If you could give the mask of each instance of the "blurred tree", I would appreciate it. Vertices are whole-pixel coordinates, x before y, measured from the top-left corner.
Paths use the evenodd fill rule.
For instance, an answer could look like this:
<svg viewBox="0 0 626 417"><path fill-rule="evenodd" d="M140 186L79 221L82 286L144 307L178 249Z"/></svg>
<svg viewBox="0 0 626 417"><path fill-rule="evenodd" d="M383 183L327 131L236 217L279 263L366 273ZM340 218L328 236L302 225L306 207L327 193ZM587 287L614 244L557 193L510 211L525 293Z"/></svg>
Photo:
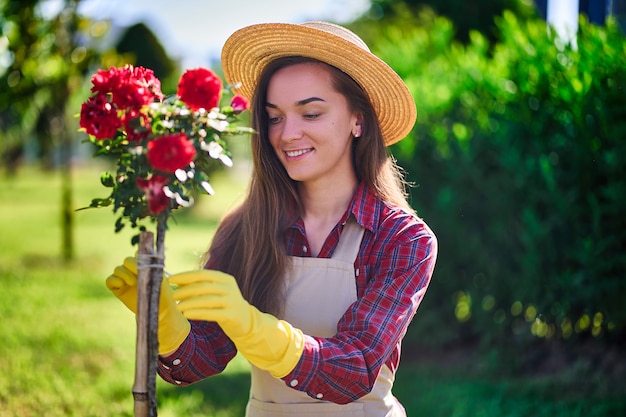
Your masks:
<svg viewBox="0 0 626 417"><path fill-rule="evenodd" d="M359 33L368 32L377 26L380 28L392 22L396 25L401 24L412 26L420 23L419 16L428 11L437 15L447 17L453 24L456 39L464 43L468 42L470 38L470 31L475 30L480 32L490 40L495 40L498 33L494 19L502 14L504 10L510 10L520 17L530 17L536 14L533 0L477 0L473 1L461 0L371 0L371 7L368 13L355 23L359 28ZM371 19L382 21L383 25L371 25Z"/></svg>
<svg viewBox="0 0 626 417"><path fill-rule="evenodd" d="M443 345L471 341L495 352L494 364L513 367L533 366L549 353L550 347L583 343L624 347L626 343L626 280L626 143L626 97L622 91L626 81L626 40L615 20L609 19L606 26L596 26L581 17L576 48L559 37L541 18L523 20L508 11L496 20L500 32L499 41L491 45L481 33L472 30L467 45L455 40L453 23L431 11L420 17L424 25L387 27L369 47L404 78L418 104L418 121L411 136L395 145L392 151L407 173L407 179L418 186L412 190L412 204L438 235L440 256L431 287L406 341ZM496 356L505 348L515 349L514 361L510 355Z"/></svg>
<svg viewBox="0 0 626 417"><path fill-rule="evenodd" d="M77 14L78 0L67 0L59 4L57 12L50 10L50 3L34 0L11 0L0 2L0 139L0 151L4 164L14 170L26 143L34 143L44 167L49 169L57 164L61 166L62 184L61 208L62 216L62 257L67 261L72 260L74 249L72 234L73 217L71 173L71 152L73 140L77 135L68 129L68 120L76 111L68 112L68 104L72 95L81 89L86 72L101 56L89 44L91 37L105 34L102 26L94 25Z"/></svg>
<svg viewBox="0 0 626 417"><path fill-rule="evenodd" d="M166 95L175 93L175 84L171 84L177 81L177 66L170 58L154 33L143 23L138 23L127 28L117 43L116 49L118 53L123 55L124 60L137 66L141 66L152 69L157 77L162 81L162 90Z"/></svg>

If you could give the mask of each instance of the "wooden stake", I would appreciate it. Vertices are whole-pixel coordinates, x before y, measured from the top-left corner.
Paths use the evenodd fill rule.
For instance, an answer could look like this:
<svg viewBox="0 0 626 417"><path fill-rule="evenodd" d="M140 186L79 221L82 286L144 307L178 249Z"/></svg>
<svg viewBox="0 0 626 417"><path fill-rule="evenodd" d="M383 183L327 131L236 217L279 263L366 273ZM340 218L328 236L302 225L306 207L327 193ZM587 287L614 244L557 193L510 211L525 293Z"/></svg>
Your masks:
<svg viewBox="0 0 626 417"><path fill-rule="evenodd" d="M158 338L157 334L158 318L158 304L163 268L163 258L155 254L153 233L147 231L140 234L139 249L137 260L138 269L137 286L138 293L136 318L137 322L136 351L135 378L133 386L134 410L134 417L157 417L156 396L156 371L158 356Z"/></svg>

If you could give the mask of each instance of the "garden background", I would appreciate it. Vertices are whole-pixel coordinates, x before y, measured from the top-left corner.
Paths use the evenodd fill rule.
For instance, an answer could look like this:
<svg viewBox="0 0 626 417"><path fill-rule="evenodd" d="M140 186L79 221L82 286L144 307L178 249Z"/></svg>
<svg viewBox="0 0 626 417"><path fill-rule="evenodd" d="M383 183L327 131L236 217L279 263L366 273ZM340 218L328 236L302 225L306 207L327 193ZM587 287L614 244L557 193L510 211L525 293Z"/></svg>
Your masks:
<svg viewBox="0 0 626 417"><path fill-rule="evenodd" d="M403 344L402 362L394 391L411 416L622 416L626 414L626 190L626 45L622 21L610 17L603 25L593 24L582 14L575 43L566 42L547 26L530 1L376 1L368 13L348 24L407 81L418 105L418 122L410 137L391 148L413 184L410 201L439 237L440 253L432 284ZM88 94L89 76L97 69L128 62L152 68L170 94L181 71L146 24L133 25L111 44L110 23L78 15L75 1L68 1L59 16L44 19L32 1L1 1L0 150L3 165L0 194L0 416L131 416L135 319L104 287L104 279L122 259L135 251L129 242L134 231L113 232L114 216L106 209L75 211L106 191L98 182L107 162L94 160L77 127L76 113ZM195 267L221 215L240 198L247 181L246 138L231 143L235 168L214 173L215 196L200 199L196 207L178 214L168 233L165 267L173 272ZM241 416L249 388L247 363L238 358L222 375L185 388L158 383L159 415Z"/></svg>

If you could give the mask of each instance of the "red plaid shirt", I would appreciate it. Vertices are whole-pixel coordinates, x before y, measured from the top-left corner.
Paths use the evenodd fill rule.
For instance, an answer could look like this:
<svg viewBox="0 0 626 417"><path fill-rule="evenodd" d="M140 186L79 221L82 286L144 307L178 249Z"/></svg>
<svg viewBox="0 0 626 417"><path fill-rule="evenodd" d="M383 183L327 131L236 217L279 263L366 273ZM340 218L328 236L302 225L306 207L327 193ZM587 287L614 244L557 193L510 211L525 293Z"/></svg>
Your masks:
<svg viewBox="0 0 626 417"><path fill-rule="evenodd" d="M344 221L352 214L365 231L355 266L358 299L339 321L336 335L329 338L320 338L306 335L304 351L299 362L290 374L283 378L285 383L314 397L321 392L325 400L337 403L348 403L366 395L371 389L381 368L385 363L395 373L400 360L400 343L423 297L432 275L437 255L437 242L433 233L423 221L399 209L385 204L367 187L361 184L342 219L330 234L319 254L323 258L330 258L337 245ZM236 348L215 322L192 321L191 334L169 360L160 359L159 373L163 379L174 384L187 385L222 371L236 354ZM303 221L299 218L288 231L286 236L287 250L291 256L310 257Z"/></svg>

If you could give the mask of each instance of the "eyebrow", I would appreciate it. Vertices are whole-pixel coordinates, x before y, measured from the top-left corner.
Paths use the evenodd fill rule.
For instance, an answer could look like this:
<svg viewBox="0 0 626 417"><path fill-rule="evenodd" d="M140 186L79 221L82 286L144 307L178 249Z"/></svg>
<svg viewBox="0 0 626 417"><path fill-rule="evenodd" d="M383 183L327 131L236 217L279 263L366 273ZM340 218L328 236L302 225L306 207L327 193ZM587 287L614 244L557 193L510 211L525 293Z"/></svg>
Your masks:
<svg viewBox="0 0 626 417"><path fill-rule="evenodd" d="M313 102L319 101L324 102L326 101L321 98L317 97L311 97L296 102L297 107L298 106L302 106ZM277 106L271 103L267 102L266 102L265 106L268 107L273 108L277 108Z"/></svg>

